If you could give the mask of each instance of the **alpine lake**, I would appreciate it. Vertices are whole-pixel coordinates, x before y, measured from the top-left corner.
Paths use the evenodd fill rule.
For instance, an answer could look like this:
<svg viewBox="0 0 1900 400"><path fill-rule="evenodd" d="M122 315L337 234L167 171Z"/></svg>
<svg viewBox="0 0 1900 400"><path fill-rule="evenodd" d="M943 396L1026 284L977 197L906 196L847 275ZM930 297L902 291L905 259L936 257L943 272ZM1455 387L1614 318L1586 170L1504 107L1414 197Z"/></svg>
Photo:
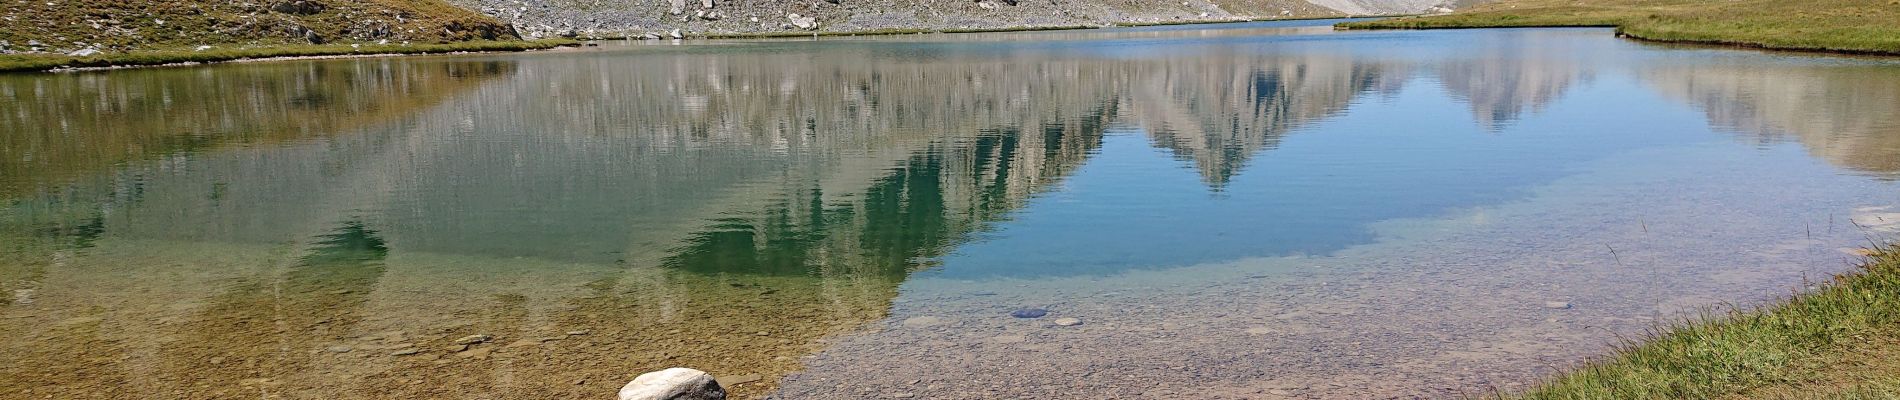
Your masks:
<svg viewBox="0 0 1900 400"><path fill-rule="evenodd" d="M1325 20L1060 31L756 40L614 42L555 52L286 61L0 76L0 397L71 399L608 398L636 374L685 366L719 375L735 398L1442 398L1521 389L1663 323L1774 301L1853 267L1863 248L1900 235L1900 60L1661 45L1616 39L1608 28L1335 32Z"/></svg>

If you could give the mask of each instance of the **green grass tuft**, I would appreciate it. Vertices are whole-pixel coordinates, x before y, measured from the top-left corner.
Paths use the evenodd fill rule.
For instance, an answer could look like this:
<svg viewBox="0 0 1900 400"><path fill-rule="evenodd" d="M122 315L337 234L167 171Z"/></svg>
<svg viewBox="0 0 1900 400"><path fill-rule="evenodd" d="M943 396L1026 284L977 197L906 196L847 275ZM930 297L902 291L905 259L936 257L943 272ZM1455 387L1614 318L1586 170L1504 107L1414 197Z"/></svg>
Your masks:
<svg viewBox="0 0 1900 400"><path fill-rule="evenodd" d="M1666 327L1639 344L1633 342L1610 357L1559 377L1531 391L1502 397L1530 399L1742 398L1900 398L1900 254L1885 252L1875 255L1855 273L1842 275L1817 290L1795 296L1783 303L1755 310L1738 311Z"/></svg>

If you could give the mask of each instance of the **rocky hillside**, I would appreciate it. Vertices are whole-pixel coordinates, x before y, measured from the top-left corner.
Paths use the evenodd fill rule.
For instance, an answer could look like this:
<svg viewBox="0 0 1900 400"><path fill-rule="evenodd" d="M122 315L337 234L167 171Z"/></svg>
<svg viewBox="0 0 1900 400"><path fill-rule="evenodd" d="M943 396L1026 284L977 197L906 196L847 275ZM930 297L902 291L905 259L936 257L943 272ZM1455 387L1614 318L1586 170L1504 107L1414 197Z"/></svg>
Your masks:
<svg viewBox="0 0 1900 400"><path fill-rule="evenodd" d="M340 43L440 43L482 39L513 39L558 36L613 37L658 37L678 31L687 36L747 34L798 34L810 32L882 32L1009 29L1171 23L1440 12L1469 0L109 0L13 0L0 3L0 54L60 54L88 56L138 50L173 50L215 47Z"/></svg>
<svg viewBox="0 0 1900 400"><path fill-rule="evenodd" d="M436 0L13 0L0 3L0 54L23 53L55 53L83 55L131 50L191 48L206 45L274 45L339 42L352 43L400 42L435 43L481 39L519 39L518 35L507 23Z"/></svg>
<svg viewBox="0 0 1900 400"><path fill-rule="evenodd" d="M668 35L676 28L686 35L821 32L881 32L923 30L997 29L1234 20L1385 14L1407 14L1449 10L1453 0L447 0L514 24L525 36L575 35L601 37Z"/></svg>

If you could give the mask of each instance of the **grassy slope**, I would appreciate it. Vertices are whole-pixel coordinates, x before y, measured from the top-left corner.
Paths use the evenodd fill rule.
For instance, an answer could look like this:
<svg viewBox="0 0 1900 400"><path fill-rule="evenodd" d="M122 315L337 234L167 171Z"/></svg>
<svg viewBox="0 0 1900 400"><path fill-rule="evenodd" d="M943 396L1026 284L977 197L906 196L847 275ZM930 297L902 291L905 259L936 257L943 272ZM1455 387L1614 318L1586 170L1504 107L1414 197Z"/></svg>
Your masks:
<svg viewBox="0 0 1900 400"><path fill-rule="evenodd" d="M1474 7L1449 15L1403 18L1342 24L1347 29L1411 29L1544 26L1614 26L1628 36L1653 40L1738 45L1777 49L1900 54L1900 0L1735 0L1717 1L1695 0L1506 0Z"/></svg>
<svg viewBox="0 0 1900 400"><path fill-rule="evenodd" d="M1774 306L1671 327L1642 343L1624 349L1606 359L1560 377L1531 392L1510 396L1532 399L1693 398L1711 399L1742 398L1900 399L1900 253L1888 252L1873 256L1858 273L1842 275L1824 287Z"/></svg>
<svg viewBox="0 0 1900 400"><path fill-rule="evenodd" d="M489 16L458 8L440 0L256 0L247 2L215 0L36 0L0 2L0 49L14 54L0 55L0 71L40 70L58 67L159 64L181 62L201 62L277 56L382 53L418 53L481 50L515 50L551 47L559 42L522 42L513 28ZM95 49L101 53L87 57L69 57L64 54L81 49ZM215 47L204 51L194 51L203 44Z"/></svg>

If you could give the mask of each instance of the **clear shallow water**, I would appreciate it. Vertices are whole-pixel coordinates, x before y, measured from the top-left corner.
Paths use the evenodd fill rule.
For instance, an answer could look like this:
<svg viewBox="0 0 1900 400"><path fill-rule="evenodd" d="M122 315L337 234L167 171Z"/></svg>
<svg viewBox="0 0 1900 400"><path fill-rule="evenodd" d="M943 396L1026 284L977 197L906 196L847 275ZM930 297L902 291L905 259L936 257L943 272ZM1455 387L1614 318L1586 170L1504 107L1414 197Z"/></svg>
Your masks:
<svg viewBox="0 0 1900 400"><path fill-rule="evenodd" d="M1334 32L1318 21L1089 31L659 45L609 43L593 50L533 54L312 61L0 77L0 239L0 335L0 391L100 398L133 387L186 397L603 397L637 373L677 365L761 379L734 387L741 397L823 398L913 395L932 398L1177 396L1264 397L1440 396L1522 384L1674 313L1727 302L1756 303L1849 264L1847 249L1893 232L1900 144L1900 63L1643 45L1595 29L1417 32ZM1050 308L1051 318L1018 321L1005 314L1021 306ZM476 333L498 338L466 349L451 342ZM1053 317L1083 318L1082 326L1049 326ZM1572 301L1569 310L1543 309L1544 301Z"/></svg>

